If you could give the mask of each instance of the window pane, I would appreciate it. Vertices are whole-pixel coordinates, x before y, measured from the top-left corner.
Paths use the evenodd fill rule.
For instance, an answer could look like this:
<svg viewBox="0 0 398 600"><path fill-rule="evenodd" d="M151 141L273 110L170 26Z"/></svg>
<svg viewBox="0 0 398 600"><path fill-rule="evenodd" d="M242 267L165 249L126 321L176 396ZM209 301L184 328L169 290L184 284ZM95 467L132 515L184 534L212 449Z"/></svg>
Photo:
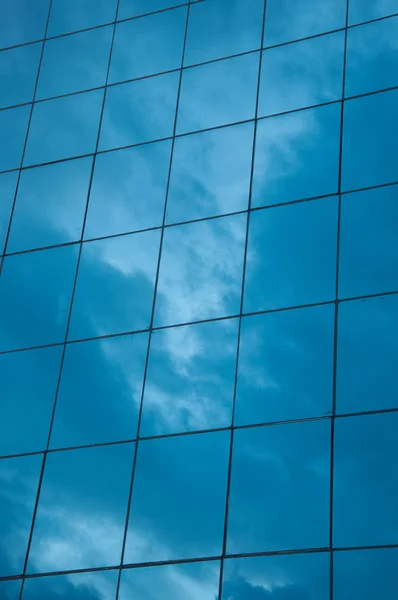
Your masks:
<svg viewBox="0 0 398 600"><path fill-rule="evenodd" d="M173 227L165 229L156 302L155 325L173 324L237 314L240 306L244 247L246 228L246 215L239 215Z"/></svg>
<svg viewBox="0 0 398 600"><path fill-rule="evenodd" d="M344 33L340 32L263 51L259 108L259 116L278 113L334 100L341 98L342 92L343 61L344 47Z"/></svg>
<svg viewBox="0 0 398 600"><path fill-rule="evenodd" d="M398 186L392 186L343 196L341 219L339 286L340 296L346 297L397 290L398 286L398 207L397 196Z"/></svg>
<svg viewBox="0 0 398 600"><path fill-rule="evenodd" d="M0 171L12 169L20 167L22 155L30 112L32 106L24 106L12 109L0 111L0 130L2 134L0 141Z"/></svg>
<svg viewBox="0 0 398 600"><path fill-rule="evenodd" d="M181 327L154 332L152 336L140 431L142 435L150 435L231 426L236 362L238 323L236 319Z"/></svg>
<svg viewBox="0 0 398 600"><path fill-rule="evenodd" d="M0 548L0 577L17 575L22 573L26 554L38 484L42 461L42 455L34 455L0 460Z"/></svg>
<svg viewBox="0 0 398 600"><path fill-rule="evenodd" d="M19 580L10 580L8 581L0 581L0 597L4 600L19 600L21 581Z"/></svg>
<svg viewBox="0 0 398 600"><path fill-rule="evenodd" d="M241 600L246 599L261 600L269 598L313 600L329 600L329 556L327 552L321 553L272 556L226 560L224 564L223 591L223 600Z"/></svg>
<svg viewBox="0 0 398 600"><path fill-rule="evenodd" d="M119 23L116 27L115 39L113 48L110 75L110 83L131 79L180 68L181 64L186 21L187 7L161 12L150 16Z"/></svg>
<svg viewBox="0 0 398 600"><path fill-rule="evenodd" d="M24 46L6 51L0 52L0 108L13 105L32 101L34 88L41 49L41 44L31 44L33 45Z"/></svg>
<svg viewBox="0 0 398 600"><path fill-rule="evenodd" d="M22 171L9 239L8 252L37 248L79 240L81 236L83 221L87 198L92 162L91 158L68 161Z"/></svg>
<svg viewBox="0 0 398 600"><path fill-rule="evenodd" d="M166 222L171 223L218 215L247 209L248 205L253 138L253 122L233 127L222 128L175 139L170 185L168 197Z"/></svg>
<svg viewBox="0 0 398 600"><path fill-rule="evenodd" d="M6 47L14 45L42 39L44 36L49 7L50 0L35 0L35 3L30 0L14 0L11 2L0 2L0 47Z"/></svg>
<svg viewBox="0 0 398 600"><path fill-rule="evenodd" d="M134 484L125 558L125 563L167 560L218 555L221 551L223 534L230 435L228 431L216 433L193 435L140 442Z"/></svg>
<svg viewBox="0 0 398 600"><path fill-rule="evenodd" d="M314 421L239 430L235 430L228 527L228 553L238 553L288 550L317 547L327 547L329 543L330 421Z"/></svg>
<svg viewBox="0 0 398 600"><path fill-rule="evenodd" d="M165 9L188 3L187 0L120 0L120 5L118 17L120 19L146 14Z"/></svg>
<svg viewBox="0 0 398 600"><path fill-rule="evenodd" d="M381 2L378 0L350 0L349 5L349 24L361 23L365 21L387 16L397 12L397 5L396 0L384 0Z"/></svg>
<svg viewBox="0 0 398 600"><path fill-rule="evenodd" d="M142 386L148 339L148 334L138 334L131 336L127 336L104 339L68 345L66 350L51 440L51 448L57 448L131 439L136 438L138 414L141 400Z"/></svg>
<svg viewBox="0 0 398 600"><path fill-rule="evenodd" d="M7 350L35 346L63 341L65 337L65 332L76 268L78 250L76 246L69 246L60 248L6 257L4 261L0 283L0 350Z"/></svg>
<svg viewBox="0 0 398 600"><path fill-rule="evenodd" d="M188 69L183 72L181 92L178 117L177 132L181 133L218 126L254 118L258 72L259 54L256 53Z"/></svg>
<svg viewBox="0 0 398 600"><path fill-rule="evenodd" d="M115 600L118 574L116 570L105 571L82 573L76 573L62 576L62 575L29 579L25 580L22 600L52 600L53 598L59 600Z"/></svg>
<svg viewBox="0 0 398 600"><path fill-rule="evenodd" d="M4 248L13 204L18 174L17 172L11 172L11 173L0 174L0 254L2 254Z"/></svg>
<svg viewBox="0 0 398 600"><path fill-rule="evenodd" d="M240 341L238 380L235 413L235 425L251 424L321 416L331 413L332 403L333 374L334 318L334 306L323 306L311 308L286 311L243 318Z"/></svg>
<svg viewBox="0 0 398 600"><path fill-rule="evenodd" d="M51 36L95 26L113 21L116 14L116 10L117 0L68 0L67 4L64 0L52 0L51 12L49 23L48 34Z"/></svg>
<svg viewBox="0 0 398 600"><path fill-rule="evenodd" d="M28 138L27 148L24 160L24 165L29 165L82 155L94 152L96 143L103 95L103 90L99 90L38 103L35 105Z"/></svg>
<svg viewBox="0 0 398 600"><path fill-rule="evenodd" d="M355 412L393 408L398 408L398 381L396 375L396 358L398 354L398 295L341 303L339 307L337 394L337 408L339 413Z"/></svg>
<svg viewBox="0 0 398 600"><path fill-rule="evenodd" d="M337 198L327 198L314 201L301 203L253 212L250 218L249 241L246 274L244 311L248 312L332 300L335 296L336 241L337 235Z"/></svg>
<svg viewBox="0 0 398 600"><path fill-rule="evenodd" d="M177 92L179 77L179 73L172 73L115 86L108 88L101 131L100 149L108 149L160 139L172 136L175 115Z"/></svg>
<svg viewBox="0 0 398 600"><path fill-rule="evenodd" d="M265 206L334 193L338 191L338 177L341 109L340 104L336 104L265 119L258 122L252 199L252 207Z"/></svg>
<svg viewBox="0 0 398 600"><path fill-rule="evenodd" d="M162 225L170 160L171 141L166 141L97 155L85 229L85 238L91 238L130 232Z"/></svg>
<svg viewBox="0 0 398 600"><path fill-rule="evenodd" d="M396 107L398 103L398 90L394 90L348 101L345 105L344 122L342 186L344 190L354 189L386 183L397 180L398 168L398 121Z"/></svg>
<svg viewBox="0 0 398 600"><path fill-rule="evenodd" d="M83 245L69 334L69 339L78 339L145 329L149 327L153 300L154 284L158 258L160 234L158 230L148 232L90 242Z"/></svg>
<svg viewBox="0 0 398 600"><path fill-rule="evenodd" d="M0 379L2 383L2 390L0 408L0 455L24 453L43 450L46 448L57 385L62 351L61 347L51 347L37 350L0 355Z"/></svg>
<svg viewBox="0 0 398 600"><path fill-rule="evenodd" d="M396 509L398 498L398 474L396 469L398 444L397 435L398 413L390 413L337 419L335 429L334 488L334 546L360 546L392 544L398 544L397 513Z"/></svg>
<svg viewBox="0 0 398 600"><path fill-rule="evenodd" d="M117 445L50 453L47 458L27 568L27 573L35 573L109 566L119 564L124 529L134 448L134 444L117 444Z"/></svg>

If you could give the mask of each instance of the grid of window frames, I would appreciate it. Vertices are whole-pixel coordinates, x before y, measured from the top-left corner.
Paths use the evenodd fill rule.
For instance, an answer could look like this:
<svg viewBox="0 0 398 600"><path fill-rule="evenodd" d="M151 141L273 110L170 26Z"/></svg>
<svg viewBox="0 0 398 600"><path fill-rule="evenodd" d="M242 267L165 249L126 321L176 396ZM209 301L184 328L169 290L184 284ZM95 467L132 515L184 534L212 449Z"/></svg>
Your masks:
<svg viewBox="0 0 398 600"><path fill-rule="evenodd" d="M397 598L398 526L398 386L396 378L398 345L398 0L15 0L0 5L0 600L158 600L288 600L365 600Z"/></svg>

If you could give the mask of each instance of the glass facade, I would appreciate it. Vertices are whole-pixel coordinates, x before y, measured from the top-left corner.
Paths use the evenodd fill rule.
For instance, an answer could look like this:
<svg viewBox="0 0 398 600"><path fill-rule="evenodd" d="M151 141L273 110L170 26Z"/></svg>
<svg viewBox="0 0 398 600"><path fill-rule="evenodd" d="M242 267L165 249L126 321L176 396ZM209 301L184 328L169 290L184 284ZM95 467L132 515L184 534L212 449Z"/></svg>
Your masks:
<svg viewBox="0 0 398 600"><path fill-rule="evenodd" d="M398 0L16 0L0 2L0 600L366 600L398 598L398 383Z"/></svg>

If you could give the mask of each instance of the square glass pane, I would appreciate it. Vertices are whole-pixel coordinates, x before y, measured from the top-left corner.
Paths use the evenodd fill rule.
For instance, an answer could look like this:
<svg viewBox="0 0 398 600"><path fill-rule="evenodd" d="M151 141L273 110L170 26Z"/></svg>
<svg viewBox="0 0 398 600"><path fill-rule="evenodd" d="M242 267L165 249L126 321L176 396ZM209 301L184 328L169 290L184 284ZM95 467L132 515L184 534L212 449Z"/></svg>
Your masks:
<svg viewBox="0 0 398 600"><path fill-rule="evenodd" d="M23 572L24 564L30 532L37 490L42 462L42 455L34 455L0 460L0 577L18 575Z"/></svg>
<svg viewBox="0 0 398 600"><path fill-rule="evenodd" d="M351 100L345 103L343 138L342 190L349 190L396 181L398 176L398 120L396 108L398 104L398 89L393 91L377 94Z"/></svg>
<svg viewBox="0 0 398 600"><path fill-rule="evenodd" d="M187 0L120 0L119 12L118 13L118 18L121 19L147 14L185 4L187 3Z"/></svg>
<svg viewBox="0 0 398 600"><path fill-rule="evenodd" d="M237 314L240 308L243 262L246 228L246 214L166 228L164 236L156 301L155 322L156 326L161 325L189 322Z"/></svg>
<svg viewBox="0 0 398 600"><path fill-rule="evenodd" d="M32 101L38 66L41 50L41 43L18 47L10 50L0 52L0 108L13 105Z"/></svg>
<svg viewBox="0 0 398 600"><path fill-rule="evenodd" d="M269 46L295 40L309 36L331 31L345 26L346 14L346 0L296 0L293 2L290 0L267 0L265 28L264 40L265 46Z"/></svg>
<svg viewBox="0 0 398 600"><path fill-rule="evenodd" d="M79 240L81 236L83 221L87 199L92 162L92 157L68 161L22 171L7 250L11 252L59 244Z"/></svg>
<svg viewBox="0 0 398 600"><path fill-rule="evenodd" d="M336 33L274 48L263 51L259 108L259 116L269 115L340 99L342 94L343 67L344 57L344 32Z"/></svg>
<svg viewBox="0 0 398 600"><path fill-rule="evenodd" d="M0 597L4 600L19 600L21 583L21 580L9 580L7 581L0 581Z"/></svg>
<svg viewBox="0 0 398 600"><path fill-rule="evenodd" d="M219 585L219 562L206 562L191 563L129 569L122 571L119 596L119 600L131 600L131 598L143 598L147 600L188 600L217 600Z"/></svg>
<svg viewBox="0 0 398 600"><path fill-rule="evenodd" d="M300 203L253 212L250 217L249 240L246 269L244 312L251 312L268 309L300 305L331 300L335 297L337 230L337 199L334 197Z"/></svg>
<svg viewBox="0 0 398 600"><path fill-rule="evenodd" d="M390 186L342 196L340 248L339 288L339 297L349 297L396 290L398 286L398 186Z"/></svg>
<svg viewBox="0 0 398 600"><path fill-rule="evenodd" d="M187 69L183 73L178 115L177 133L189 132L251 119L255 116L256 93L258 76L259 53L255 53Z"/></svg>
<svg viewBox="0 0 398 600"><path fill-rule="evenodd" d="M372 600L378 597L384 600L394 600L398 593L398 586L396 568L398 561L398 549L393 547L388 549L364 550L357 551L339 552L334 553L334 590L335 598L339 600L351 600L356 597L365 600Z"/></svg>
<svg viewBox="0 0 398 600"><path fill-rule="evenodd" d="M140 442L134 483L125 557L125 563L137 563L219 555L222 547L230 438L229 432L213 433L174 437Z"/></svg>
<svg viewBox="0 0 398 600"><path fill-rule="evenodd" d="M0 174L0 254L2 254L6 240L14 198L16 187L18 172L12 172L8 173Z"/></svg>
<svg viewBox="0 0 398 600"><path fill-rule="evenodd" d="M136 78L180 68L181 64L186 22L187 7L156 13L150 16L117 23L109 79L110 83Z"/></svg>
<svg viewBox="0 0 398 600"><path fill-rule="evenodd" d="M396 374L397 369L396 358L398 354L398 295L370 298L366 300L345 302L339 304L338 351L337 390L337 412L346 413L394 408L398 408L398 380Z"/></svg>
<svg viewBox="0 0 398 600"><path fill-rule="evenodd" d="M341 110L340 104L333 104L258 121L252 199L251 207L265 206L334 193L338 192L338 178Z"/></svg>
<svg viewBox="0 0 398 600"><path fill-rule="evenodd" d="M0 350L9 350L60 342L64 340L72 292L76 269L78 250L77 246L68 246L54 249L5 257L0 280Z"/></svg>
<svg viewBox="0 0 398 600"><path fill-rule="evenodd" d="M176 138L174 148L170 184L168 196L166 222L170 223L190 220L244 210L248 208L253 138L253 122L241 125L218 129L187 136Z"/></svg>
<svg viewBox="0 0 398 600"><path fill-rule="evenodd" d="M289 420L311 417L321 416L331 413L333 384L334 318L334 305L331 305L272 313L243 318L241 328L237 393L235 411L235 424L239 425Z"/></svg>
<svg viewBox="0 0 398 600"><path fill-rule="evenodd" d="M0 378L2 388L0 408L0 455L25 453L43 450L46 448L59 373L62 350L61 346L0 355Z"/></svg>
<svg viewBox="0 0 398 600"><path fill-rule="evenodd" d="M167 329L153 332L151 341L148 370L145 389L140 433L145 436L150 435L225 427L231 426L236 363L238 324L236 319L228 320Z"/></svg>
<svg viewBox="0 0 398 600"><path fill-rule="evenodd" d="M41 99L101 86L105 84L106 74L108 65L113 26L109 26L49 40L45 43L36 98Z"/></svg>
<svg viewBox="0 0 398 600"><path fill-rule="evenodd" d="M79 30L110 22L115 19L116 13L117 0L68 0L67 4L64 0L52 0L51 10L48 29L48 35L52 36L60 34Z"/></svg>
<svg viewBox="0 0 398 600"><path fill-rule="evenodd" d="M0 171L3 171L20 167L27 130L31 106L24 106L0 111L0 130L2 133L0 141Z"/></svg>
<svg viewBox="0 0 398 600"><path fill-rule="evenodd" d="M387 413L337 419L335 424L334 459L334 543L336 547L398 544L397 504L398 500L398 474L397 470L398 446L397 430L398 426L398 413Z"/></svg>
<svg viewBox="0 0 398 600"><path fill-rule="evenodd" d="M148 339L148 334L131 335L91 341L68 345L66 349L51 439L51 448L58 448L132 439L136 437L138 416L141 400L143 379Z"/></svg>
<svg viewBox="0 0 398 600"><path fill-rule="evenodd" d="M171 141L159 142L97 155L84 234L85 239L136 231L162 225L170 160Z"/></svg>
<svg viewBox="0 0 398 600"><path fill-rule="evenodd" d="M325 420L237 430L234 435L234 444L228 526L228 553L245 553L327 547L329 543L330 449L330 422Z"/></svg>
<svg viewBox="0 0 398 600"><path fill-rule="evenodd" d="M398 36L398 16L388 19L353 28L348 30L347 51L346 81L345 92L346 96L370 92L398 85L398 54L396 48L396 40ZM398 12L398 4L396 6Z"/></svg>
<svg viewBox="0 0 398 600"><path fill-rule="evenodd" d="M329 600L329 592L330 588L329 579L329 553L319 553L271 556L235 559L227 559L224 563L222 600L241 600L245 599L260 600L266 600L270 598L291 600Z"/></svg>
<svg viewBox="0 0 398 600"><path fill-rule="evenodd" d="M160 231L150 231L148 232L90 242L83 245L69 334L69 339L78 339L110 334L130 332L149 328L153 299L155 278L158 260Z"/></svg>
<svg viewBox="0 0 398 600"><path fill-rule="evenodd" d="M134 449L134 444L117 444L113 445L51 453L47 457L28 561L27 573L35 573L101 567L119 564L124 530Z"/></svg>
<svg viewBox="0 0 398 600"><path fill-rule="evenodd" d="M29 165L87 154L94 152L96 145L103 94L103 89L47 101L35 104L29 134L24 164Z"/></svg>
<svg viewBox="0 0 398 600"><path fill-rule="evenodd" d="M107 89L106 100L101 130L100 149L108 149L170 137L173 133L179 76L178 72L140 80L124 84L112 86Z"/></svg>
<svg viewBox="0 0 398 600"><path fill-rule="evenodd" d="M83 573L26 579L25 581L22 600L96 600L115 600L117 584L118 573L115 569L108 571L103 571Z"/></svg>
<svg viewBox="0 0 398 600"><path fill-rule="evenodd" d="M2 48L41 39L44 37L50 2L50 0L19 0L14 0L11 2L0 2L0 47Z"/></svg>
<svg viewBox="0 0 398 600"><path fill-rule="evenodd" d="M349 5L349 24L354 24L391 15L397 12L397 5L396 0L350 0Z"/></svg>
<svg viewBox="0 0 398 600"><path fill-rule="evenodd" d="M209 2L200 2L191 6L190 11L185 58L185 64L195 64L252 50L258 50L261 46L262 24L264 4L264 0L221 0L213 0ZM204 30L206 34L206 40L204 44Z"/></svg>

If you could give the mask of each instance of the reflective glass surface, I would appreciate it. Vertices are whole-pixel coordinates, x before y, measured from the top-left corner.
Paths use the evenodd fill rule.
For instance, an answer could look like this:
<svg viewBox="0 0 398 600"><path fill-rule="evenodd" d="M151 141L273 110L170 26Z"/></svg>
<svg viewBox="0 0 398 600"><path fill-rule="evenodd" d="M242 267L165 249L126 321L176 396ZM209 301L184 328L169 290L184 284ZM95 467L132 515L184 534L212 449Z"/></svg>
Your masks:
<svg viewBox="0 0 398 600"><path fill-rule="evenodd" d="M34 4L31 0L13 0L13 2L2 2L0 5L0 47L6 47L42 39L44 37L50 2L50 0L35 0Z"/></svg>
<svg viewBox="0 0 398 600"><path fill-rule="evenodd" d="M0 591L1 597L5 600L19 600L20 590L21 586L21 582L18 580L10 580L6 581L0 581Z"/></svg>
<svg viewBox="0 0 398 600"><path fill-rule="evenodd" d="M41 49L41 44L33 44L31 45L23 46L0 52L0 108L31 101L33 97L33 95Z"/></svg>
<svg viewBox="0 0 398 600"><path fill-rule="evenodd" d="M3 249L5 244L14 198L18 175L17 171L0 175L0 253L3 253Z"/></svg>
<svg viewBox="0 0 398 600"><path fill-rule="evenodd" d="M120 0L120 3L118 17L121 19L147 14L182 5L187 3L186 0Z"/></svg>
<svg viewBox="0 0 398 600"><path fill-rule="evenodd" d="M21 161L26 135L30 112L30 106L24 106L0 111L0 130L2 134L0 146L0 171L19 168Z"/></svg>
<svg viewBox="0 0 398 600"><path fill-rule="evenodd" d="M53 598L57 598L57 600L115 600L117 581L118 576L117 571L106 571L86 573L75 573L71 575L66 575L45 577L29 579L25 580L23 591L22 600L49 600Z"/></svg>
<svg viewBox="0 0 398 600"><path fill-rule="evenodd" d="M68 32L76 31L90 27L113 21L116 14L117 0L68 0L67 4L64 0L52 0L51 10L48 28L48 35L53 36Z"/></svg>
<svg viewBox="0 0 398 600"><path fill-rule="evenodd" d="M350 0L349 5L349 11L348 15L349 19L349 24L362 23L362 22L383 17L397 13L397 5L396 0L370 0L366 2L363 0Z"/></svg>

